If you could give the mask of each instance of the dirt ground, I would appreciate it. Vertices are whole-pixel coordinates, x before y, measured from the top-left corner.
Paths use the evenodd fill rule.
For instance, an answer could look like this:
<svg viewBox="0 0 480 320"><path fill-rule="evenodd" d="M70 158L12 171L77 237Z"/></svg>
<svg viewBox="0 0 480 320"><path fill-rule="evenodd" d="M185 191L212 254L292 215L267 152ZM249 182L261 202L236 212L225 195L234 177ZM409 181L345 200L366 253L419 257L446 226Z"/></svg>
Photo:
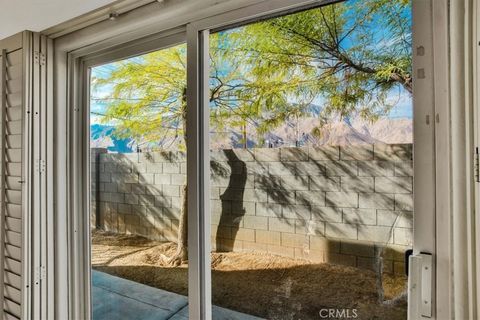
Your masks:
<svg viewBox="0 0 480 320"><path fill-rule="evenodd" d="M383 283L385 298L383 303L379 302L376 286L376 278L373 272L350 267L325 264L314 264L307 261L276 256L271 254L251 253L212 253L212 286L213 304L223 307L269 319L288 320L311 319L321 319L319 313L321 309L350 309L350 316L354 316L352 309L356 309L357 319L383 319L387 320L406 319L406 302L404 298L391 300L402 295L406 287L406 277L384 275ZM92 238L92 265L94 269L151 286L187 296L187 278L188 266L172 267L161 265L160 254L168 256L175 250L175 244L154 242L138 236L120 235L94 231Z"/></svg>

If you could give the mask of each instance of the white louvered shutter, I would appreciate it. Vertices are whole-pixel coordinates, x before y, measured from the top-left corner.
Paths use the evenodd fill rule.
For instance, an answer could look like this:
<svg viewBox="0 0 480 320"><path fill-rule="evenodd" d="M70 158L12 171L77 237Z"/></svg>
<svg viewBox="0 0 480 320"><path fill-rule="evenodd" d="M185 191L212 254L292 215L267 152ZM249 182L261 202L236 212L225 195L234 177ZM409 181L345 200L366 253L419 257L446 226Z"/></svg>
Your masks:
<svg viewBox="0 0 480 320"><path fill-rule="evenodd" d="M0 312L0 319L28 319L33 314L38 314L40 304L37 298L41 294L43 265L41 251L43 239L41 209L36 201L42 181L41 170L35 170L34 160L40 159L39 141L37 127L40 110L44 105L46 93L44 82L45 73L45 55L41 52L42 36L31 32L24 32L0 41L0 147L0 267L0 278L5 280L0 283L4 294L0 294L0 304L4 305Z"/></svg>

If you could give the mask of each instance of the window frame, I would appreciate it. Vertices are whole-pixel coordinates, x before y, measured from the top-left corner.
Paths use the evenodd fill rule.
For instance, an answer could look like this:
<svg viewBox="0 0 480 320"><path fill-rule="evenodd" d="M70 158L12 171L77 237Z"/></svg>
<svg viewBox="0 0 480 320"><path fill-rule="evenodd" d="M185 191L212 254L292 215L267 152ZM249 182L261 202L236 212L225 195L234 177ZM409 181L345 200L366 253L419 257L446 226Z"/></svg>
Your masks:
<svg viewBox="0 0 480 320"><path fill-rule="evenodd" d="M90 318L90 272L90 258L85 264L85 258L90 255L88 221L81 213L84 205L89 203L87 188L89 180L85 178L89 163L87 148L88 130L86 126L88 88L84 85L88 79L88 69L93 66L162 48L162 40L175 36L180 30L186 38L187 48L187 115L192 138L187 143L188 202L189 214L189 312L191 319L211 319L210 237L209 190L209 126L208 105L205 92L208 88L208 38L209 32L261 19L340 1L324 0L264 0L260 1L242 0L206 5L207 10L175 19L160 20L162 16L170 12L167 7L165 13L157 12L157 18L142 20L143 7L117 18L118 21L102 22L61 37L55 41L55 107L47 111L55 121L54 135L55 151L48 155L47 163L54 163L54 174L49 174L48 181L55 186L54 208L57 214L55 250L56 256L54 291L56 314L59 318ZM438 248L448 248L449 238L436 239L435 234L445 231L444 227L435 223L436 219L448 217L448 212L438 207L438 202L450 200L444 198L440 199L430 193L424 198L422 189L415 183L415 208L420 201L428 202L428 213L424 218L435 225L433 233L429 228L430 238L422 237L425 231L420 227L414 230L414 246L435 255ZM448 131L437 132L433 123L428 134L433 136L437 147L433 156L435 172L427 177L430 188L438 193L449 189L446 181L436 181L436 177L449 167L448 159L442 159L440 152L448 146ZM431 66L419 66L414 54L414 68L420 67L442 70L448 62L446 28L442 24L435 36L429 28L419 40L428 43L432 48L431 54L434 59ZM448 114L448 106L445 91L445 78L435 79L432 88L427 88L434 100L416 99L415 104L426 103L432 121L436 114ZM433 18L443 16L447 13L446 1L427 1L432 4L421 12ZM449 291L434 294L434 316L437 306L450 306ZM420 157L421 146L417 146L414 164L431 161L432 154ZM424 120L414 123L414 140L424 128ZM451 270L442 264L442 271L436 273L436 284ZM416 181L421 181L425 171L415 168ZM438 250L443 254L438 259L449 259L450 252ZM122 33L128 25L136 27L130 32ZM96 32L111 36L100 40ZM438 317L449 312L447 307ZM414 36L419 28L414 25ZM445 121L437 126L446 126ZM434 44L429 43L433 39L437 39Z"/></svg>

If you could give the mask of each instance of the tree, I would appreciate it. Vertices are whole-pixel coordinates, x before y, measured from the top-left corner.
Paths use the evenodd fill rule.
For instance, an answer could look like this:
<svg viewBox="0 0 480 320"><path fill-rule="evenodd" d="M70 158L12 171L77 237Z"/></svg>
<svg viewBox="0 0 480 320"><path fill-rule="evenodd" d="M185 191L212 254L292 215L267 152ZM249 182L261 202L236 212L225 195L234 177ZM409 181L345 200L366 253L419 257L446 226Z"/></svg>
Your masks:
<svg viewBox="0 0 480 320"><path fill-rule="evenodd" d="M247 124L254 126L259 134L265 133L292 117L298 119L306 113L312 101L320 98L324 103L320 120L324 121L334 114L344 117L356 114L373 121L390 109L387 98L394 88L412 93L411 66L411 41L409 4L408 0L353 0L345 3L330 5L256 23L211 35L210 104L212 126L218 129L228 127L241 127L245 147L247 142ZM186 45L180 45L120 62L106 75L93 79L98 91L108 89L107 97L98 98L109 102L103 118L105 122L114 122L116 135L120 137L132 137L138 141L164 147L167 140L184 148L188 136L186 118ZM187 208L186 187L184 187L177 253L166 262L177 265L187 258Z"/></svg>

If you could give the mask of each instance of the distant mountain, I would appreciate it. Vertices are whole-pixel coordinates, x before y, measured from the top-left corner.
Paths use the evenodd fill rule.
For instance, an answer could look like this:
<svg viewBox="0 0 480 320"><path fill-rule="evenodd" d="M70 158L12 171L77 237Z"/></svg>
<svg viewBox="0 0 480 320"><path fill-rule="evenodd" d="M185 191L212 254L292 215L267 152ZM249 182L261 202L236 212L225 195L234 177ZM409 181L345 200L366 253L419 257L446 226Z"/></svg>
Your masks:
<svg viewBox="0 0 480 320"><path fill-rule="evenodd" d="M111 152L125 153L129 153L133 152L132 146L133 142L131 139L119 139L114 136L113 132L115 128L112 126L98 124L94 124L90 126L90 148L107 148Z"/></svg>
<svg viewBox="0 0 480 320"><path fill-rule="evenodd" d="M290 121L266 134L260 140L254 126L247 127L247 144L249 148L257 146L271 146L278 147L282 146L311 145L315 146L326 145L348 145L382 143L390 144L407 143L413 143L413 124L412 119L405 118L397 119L384 118L372 123L363 121L359 119L346 119L333 121L326 125L315 134L311 133L318 127L318 117L309 117L301 119L298 123ZM101 147L108 148L110 152L129 153L134 151L135 141L128 139L116 139L113 135L114 127L95 124L91 126L91 147ZM234 128L221 132L211 132L211 149L218 149L239 148L243 147L242 135L238 129ZM177 148L176 144L169 141L167 145L171 148ZM297 138L299 142L296 144Z"/></svg>

